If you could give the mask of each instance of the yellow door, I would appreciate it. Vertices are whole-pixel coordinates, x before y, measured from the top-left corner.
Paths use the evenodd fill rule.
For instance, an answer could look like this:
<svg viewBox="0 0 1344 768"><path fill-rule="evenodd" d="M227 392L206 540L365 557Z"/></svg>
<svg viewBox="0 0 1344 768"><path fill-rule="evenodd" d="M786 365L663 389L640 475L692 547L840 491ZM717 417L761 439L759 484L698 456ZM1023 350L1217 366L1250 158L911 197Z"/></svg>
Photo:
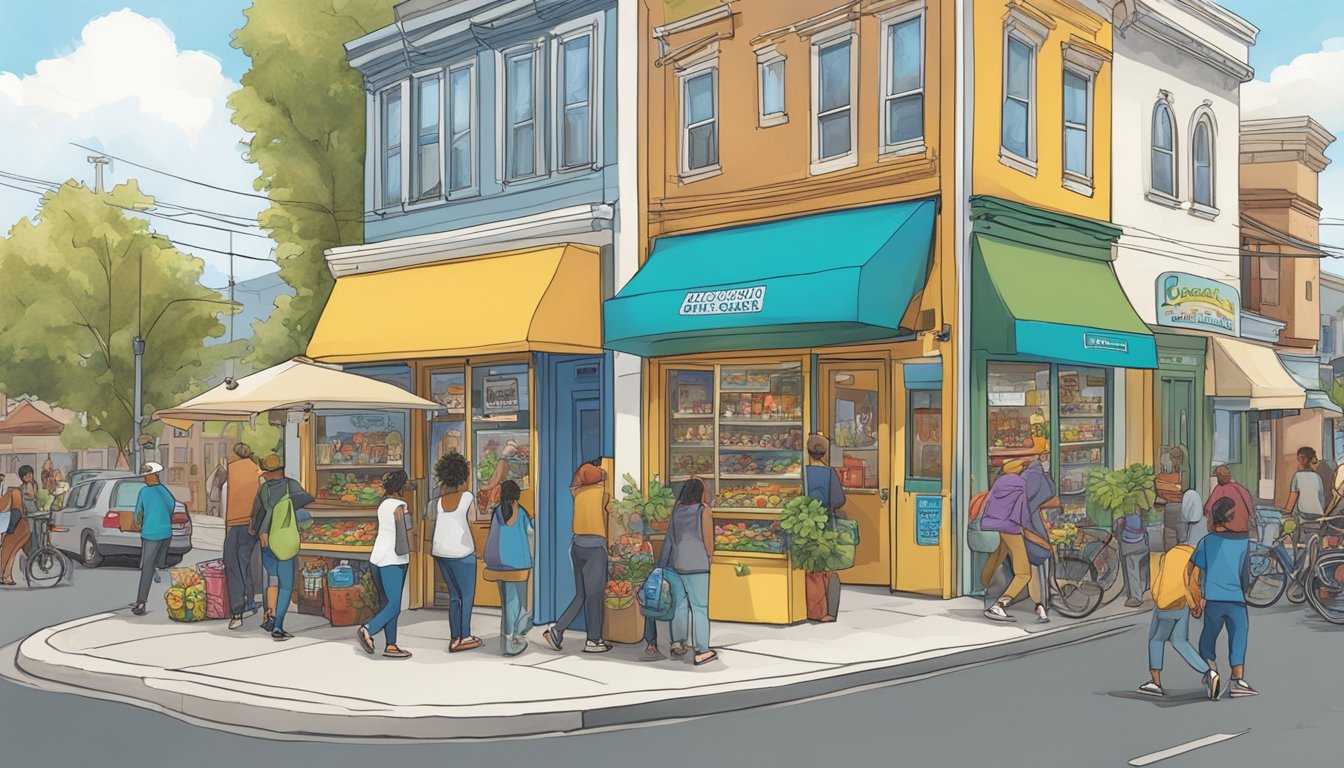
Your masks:
<svg viewBox="0 0 1344 768"><path fill-rule="evenodd" d="M891 439L889 414L888 365L886 360L823 362L819 368L821 393L819 428L833 441L829 461L839 474L846 496L844 516L859 523L860 539L854 567L840 573L843 583L869 585L889 585L891 577L890 452Z"/></svg>

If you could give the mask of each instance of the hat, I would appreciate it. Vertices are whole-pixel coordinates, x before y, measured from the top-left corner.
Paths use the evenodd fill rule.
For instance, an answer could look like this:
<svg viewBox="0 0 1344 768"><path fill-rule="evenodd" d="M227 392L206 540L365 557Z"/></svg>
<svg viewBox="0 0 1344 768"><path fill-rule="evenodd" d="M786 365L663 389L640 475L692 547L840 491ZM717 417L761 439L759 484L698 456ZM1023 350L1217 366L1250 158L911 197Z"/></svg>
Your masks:
<svg viewBox="0 0 1344 768"><path fill-rule="evenodd" d="M281 457L275 453L271 453L260 460L259 465L262 470L268 472L280 470L284 468L284 463Z"/></svg>
<svg viewBox="0 0 1344 768"><path fill-rule="evenodd" d="M1045 438L1039 437L1034 437L1032 443L1032 453L1036 455L1047 453L1050 451L1050 447L1049 443Z"/></svg>
<svg viewBox="0 0 1344 768"><path fill-rule="evenodd" d="M1020 474L1025 468L1027 463L1024 459L1016 458L1005 461L1002 468L1004 473L1009 474Z"/></svg>
<svg viewBox="0 0 1344 768"><path fill-rule="evenodd" d="M831 441L828 437L823 434L818 432L809 435L806 442L806 449L809 455L817 457L825 455L829 449Z"/></svg>
<svg viewBox="0 0 1344 768"><path fill-rule="evenodd" d="M145 463L140 470L140 475L145 476L160 474L164 469L162 465L156 462L149 461Z"/></svg>

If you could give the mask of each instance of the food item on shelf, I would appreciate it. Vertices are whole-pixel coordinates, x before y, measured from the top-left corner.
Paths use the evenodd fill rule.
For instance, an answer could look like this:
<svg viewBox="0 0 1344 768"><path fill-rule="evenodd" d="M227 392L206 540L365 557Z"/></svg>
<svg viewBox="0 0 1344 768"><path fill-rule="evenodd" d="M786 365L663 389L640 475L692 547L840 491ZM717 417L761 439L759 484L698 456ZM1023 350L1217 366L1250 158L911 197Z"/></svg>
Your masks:
<svg viewBox="0 0 1344 768"><path fill-rule="evenodd" d="M801 473L801 463L799 459L786 454L756 455L743 453L722 456L720 460L720 470L722 474L741 475L791 475Z"/></svg>
<svg viewBox="0 0 1344 768"><path fill-rule="evenodd" d="M300 541L309 544L371 547L376 536L376 522L371 520L320 520L315 522L308 528L300 531Z"/></svg>
<svg viewBox="0 0 1344 768"><path fill-rule="evenodd" d="M802 490L800 486L784 486L777 484L727 487L722 489L715 503L717 507L741 509L745 508L768 509L780 508L791 499L801 494Z"/></svg>
<svg viewBox="0 0 1344 768"><path fill-rule="evenodd" d="M702 453L678 453L673 456L673 474L678 475L707 474L713 470L713 456L708 452Z"/></svg>
<svg viewBox="0 0 1344 768"><path fill-rule="evenodd" d="M778 521L725 521L715 523L715 549L725 551L781 553L785 550Z"/></svg>
<svg viewBox="0 0 1344 768"><path fill-rule="evenodd" d="M485 483L490 481L493 477L495 473L499 459L494 453L485 453L479 461L477 472L477 477L480 482Z"/></svg>
<svg viewBox="0 0 1344 768"><path fill-rule="evenodd" d="M803 437L801 429L774 429L762 432L758 434L755 430L760 428L750 428L743 430L725 429L720 433L720 446L786 450L799 451L803 449Z"/></svg>

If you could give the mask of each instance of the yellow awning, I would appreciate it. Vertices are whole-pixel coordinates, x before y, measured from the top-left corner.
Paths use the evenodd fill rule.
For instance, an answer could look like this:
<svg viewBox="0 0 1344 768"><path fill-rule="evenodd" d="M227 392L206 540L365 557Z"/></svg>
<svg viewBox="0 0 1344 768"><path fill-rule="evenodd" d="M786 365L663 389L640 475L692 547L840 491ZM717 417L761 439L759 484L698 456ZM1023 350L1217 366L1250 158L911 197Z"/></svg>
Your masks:
<svg viewBox="0 0 1344 768"><path fill-rule="evenodd" d="M526 352L588 353L601 352L601 271L598 250L587 246L559 245L338 278L307 349L310 359L341 363Z"/></svg>
<svg viewBox="0 0 1344 768"><path fill-rule="evenodd" d="M1304 407L1306 394L1302 386L1296 382L1287 370L1273 348L1229 337L1210 335L1209 340L1209 354L1206 359L1205 395L1231 400L1235 410L1263 410L1300 409Z"/></svg>

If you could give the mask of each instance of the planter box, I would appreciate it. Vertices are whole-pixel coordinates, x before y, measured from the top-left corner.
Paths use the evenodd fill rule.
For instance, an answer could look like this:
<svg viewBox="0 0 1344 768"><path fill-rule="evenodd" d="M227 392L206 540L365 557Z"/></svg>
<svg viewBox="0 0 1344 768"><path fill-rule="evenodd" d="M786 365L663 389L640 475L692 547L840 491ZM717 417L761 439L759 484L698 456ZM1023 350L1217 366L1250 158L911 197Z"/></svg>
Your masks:
<svg viewBox="0 0 1344 768"><path fill-rule="evenodd" d="M604 606L603 637L610 642L630 644L642 642L643 636L643 617L637 603L633 600L630 605L624 608L614 609Z"/></svg>

